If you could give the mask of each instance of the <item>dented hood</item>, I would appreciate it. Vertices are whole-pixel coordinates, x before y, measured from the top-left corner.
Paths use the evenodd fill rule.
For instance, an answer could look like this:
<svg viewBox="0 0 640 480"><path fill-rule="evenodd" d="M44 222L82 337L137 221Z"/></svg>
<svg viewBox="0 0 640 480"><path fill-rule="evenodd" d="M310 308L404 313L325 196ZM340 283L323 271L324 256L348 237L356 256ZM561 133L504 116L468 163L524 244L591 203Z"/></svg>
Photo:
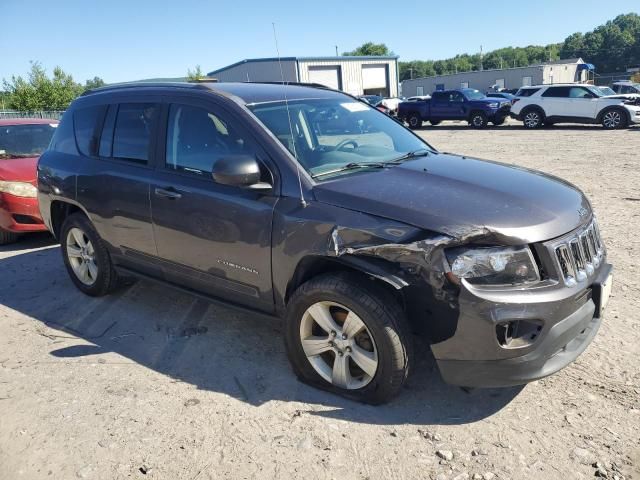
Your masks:
<svg viewBox="0 0 640 480"><path fill-rule="evenodd" d="M592 216L589 203L580 190L564 180L535 171L503 164L447 154L436 153L426 157L421 157L390 168L360 172L315 185L314 192L316 199L321 202L395 220L421 228L460 238L476 231L489 231L497 234L506 243L531 243L558 237L586 222Z"/></svg>

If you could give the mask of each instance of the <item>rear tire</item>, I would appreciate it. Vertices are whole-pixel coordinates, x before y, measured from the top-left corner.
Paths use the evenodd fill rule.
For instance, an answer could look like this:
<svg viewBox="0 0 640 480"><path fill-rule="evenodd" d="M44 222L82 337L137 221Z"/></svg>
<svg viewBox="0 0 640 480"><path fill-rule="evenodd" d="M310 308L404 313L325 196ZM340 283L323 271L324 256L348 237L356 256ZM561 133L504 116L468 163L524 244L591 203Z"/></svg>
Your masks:
<svg viewBox="0 0 640 480"><path fill-rule="evenodd" d="M532 129L540 128L543 124L544 120L544 115L539 108L528 108L522 112L523 125L525 128Z"/></svg>
<svg viewBox="0 0 640 480"><path fill-rule="evenodd" d="M407 122L410 128L415 130L416 129L421 128L423 124L423 122L421 118L418 114L413 113L408 117Z"/></svg>
<svg viewBox="0 0 640 480"><path fill-rule="evenodd" d="M9 244L16 242L20 235L6 230L0 229L0 245L4 245Z"/></svg>
<svg viewBox="0 0 640 480"><path fill-rule="evenodd" d="M605 129L620 129L628 127L628 120L627 116L626 111L620 108L614 108L607 110L602 114L601 123Z"/></svg>
<svg viewBox="0 0 640 480"><path fill-rule="evenodd" d="M288 304L285 325L285 345L293 370L300 380L311 385L364 403L379 404L388 401L398 393L407 377L412 356L411 336L404 313L391 294L366 277L349 273L324 274L306 282L294 293Z"/></svg>
<svg viewBox="0 0 640 480"><path fill-rule="evenodd" d="M118 286L118 276L114 268L107 248L88 218L83 213L75 213L66 218L61 228L60 239L63 260L71 279L79 290L90 296L103 296L113 291Z"/></svg>
<svg viewBox="0 0 640 480"><path fill-rule="evenodd" d="M486 127L488 123L488 119L486 114L482 112L472 112L469 118L469 122L470 126L477 129L481 129Z"/></svg>

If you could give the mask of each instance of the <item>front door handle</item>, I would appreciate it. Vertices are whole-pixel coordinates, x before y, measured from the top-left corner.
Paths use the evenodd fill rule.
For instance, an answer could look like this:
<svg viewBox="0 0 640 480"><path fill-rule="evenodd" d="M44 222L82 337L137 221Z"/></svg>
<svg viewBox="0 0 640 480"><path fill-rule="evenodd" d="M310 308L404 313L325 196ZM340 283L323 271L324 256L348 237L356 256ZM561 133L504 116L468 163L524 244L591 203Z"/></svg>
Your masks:
<svg viewBox="0 0 640 480"><path fill-rule="evenodd" d="M166 198L171 199L178 199L182 198L182 194L176 190L172 187L167 187L169 188L155 188L155 195Z"/></svg>

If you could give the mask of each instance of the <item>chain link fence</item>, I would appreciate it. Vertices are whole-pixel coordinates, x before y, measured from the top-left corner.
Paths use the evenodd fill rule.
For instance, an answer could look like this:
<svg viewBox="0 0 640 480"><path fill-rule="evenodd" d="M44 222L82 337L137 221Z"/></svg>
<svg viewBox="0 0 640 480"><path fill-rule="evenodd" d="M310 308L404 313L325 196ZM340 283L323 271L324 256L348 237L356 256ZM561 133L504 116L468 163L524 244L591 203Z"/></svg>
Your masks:
<svg viewBox="0 0 640 480"><path fill-rule="evenodd" d="M54 119L58 120L63 116L64 110L41 111L29 112L14 111L8 110L4 111L0 110L0 119L26 119L30 118L47 119Z"/></svg>

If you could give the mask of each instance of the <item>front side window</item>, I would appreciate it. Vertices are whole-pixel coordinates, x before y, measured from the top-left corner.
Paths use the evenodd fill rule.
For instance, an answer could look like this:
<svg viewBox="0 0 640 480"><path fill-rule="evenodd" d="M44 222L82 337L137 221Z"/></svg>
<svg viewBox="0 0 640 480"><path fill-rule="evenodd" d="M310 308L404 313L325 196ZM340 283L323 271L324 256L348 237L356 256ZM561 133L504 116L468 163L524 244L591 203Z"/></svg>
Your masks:
<svg viewBox="0 0 640 480"><path fill-rule="evenodd" d="M145 103L139 103L135 104L120 104L116 118L114 133L112 155L115 158L146 164L149 159L149 154L151 137L159 112L159 107L157 104Z"/></svg>
<svg viewBox="0 0 640 480"><path fill-rule="evenodd" d="M172 170L178 170L199 175L210 173L216 160L227 155L250 154L249 148L243 137L227 122L218 115L199 107L174 104L170 108L167 132L166 157L166 167Z"/></svg>
<svg viewBox="0 0 640 480"><path fill-rule="evenodd" d="M464 101L464 98L462 94L458 92L451 92L449 95L449 102L458 103L460 103Z"/></svg>
<svg viewBox="0 0 640 480"><path fill-rule="evenodd" d="M354 170L337 171L349 165L367 163L381 163L395 160L410 152L432 150L427 144L407 130L393 119L361 102L356 102L346 96L327 99L314 99L290 101L287 107L284 102L256 104L248 106L260 121L271 131L309 173L312 177L322 180L330 178L334 171L338 175L350 173Z"/></svg>
<svg viewBox="0 0 640 480"><path fill-rule="evenodd" d="M571 87L569 93L569 97L571 98L584 99L588 99L593 98L596 93L581 87ZM598 97L601 94L597 94Z"/></svg>
<svg viewBox="0 0 640 480"><path fill-rule="evenodd" d="M464 93L467 98L471 100L477 100L485 98L484 94L478 90L474 89L466 89L465 88Z"/></svg>
<svg viewBox="0 0 640 480"><path fill-rule="evenodd" d="M36 157L42 154L47 148L58 124L29 124L0 126L0 160L18 158Z"/></svg>

